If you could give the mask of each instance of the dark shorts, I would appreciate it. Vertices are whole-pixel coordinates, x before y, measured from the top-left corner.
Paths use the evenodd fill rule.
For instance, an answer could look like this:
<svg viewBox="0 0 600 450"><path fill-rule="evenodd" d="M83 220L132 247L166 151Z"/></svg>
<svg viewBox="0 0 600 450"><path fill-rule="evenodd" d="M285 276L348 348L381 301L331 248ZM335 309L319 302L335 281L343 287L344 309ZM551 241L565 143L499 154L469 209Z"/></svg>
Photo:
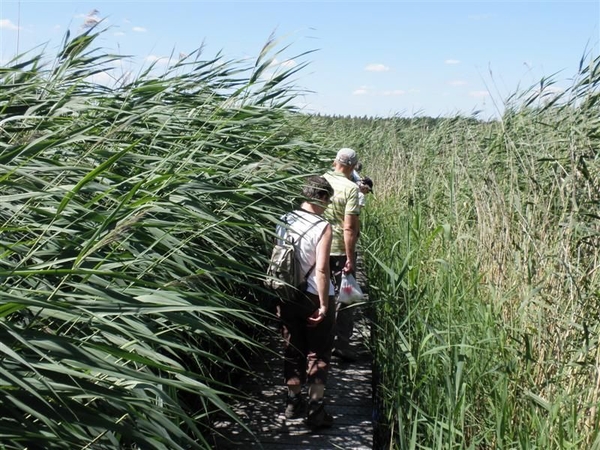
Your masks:
<svg viewBox="0 0 600 450"><path fill-rule="evenodd" d="M335 302L333 296L329 297L329 304L326 316L316 327L307 326L307 319L319 306L318 296L313 294L305 294L298 297L297 301L280 305L280 316L282 323L282 332L284 340L284 377L287 385L301 385L305 383L325 384L327 379L333 343L333 328L335 320Z"/></svg>
<svg viewBox="0 0 600 450"><path fill-rule="evenodd" d="M334 284L336 295L339 293L339 288L341 281L342 275L342 271L345 265L347 260L346 255L331 255L330 258L330 265L331 277Z"/></svg>

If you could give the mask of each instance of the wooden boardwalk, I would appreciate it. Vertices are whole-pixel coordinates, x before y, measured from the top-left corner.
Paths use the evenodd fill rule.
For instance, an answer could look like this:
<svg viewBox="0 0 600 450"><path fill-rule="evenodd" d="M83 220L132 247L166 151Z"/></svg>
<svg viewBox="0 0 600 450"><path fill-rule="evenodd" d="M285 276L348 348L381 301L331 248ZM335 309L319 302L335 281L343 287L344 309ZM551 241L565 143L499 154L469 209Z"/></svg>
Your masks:
<svg viewBox="0 0 600 450"><path fill-rule="evenodd" d="M364 450L373 449L373 415L371 358L368 349L370 334L370 325L363 312L363 307L358 307L356 313L356 325L351 345L353 350L360 355L359 360L353 363L345 363L333 356L325 397L327 410L334 416L335 422L331 429L320 429L314 432L305 426L302 419L288 420L283 416L286 389L283 383L283 364L280 338L275 331L265 338L268 345L275 352L252 361L252 373L243 376L240 384L241 390L248 395L248 399L234 404L234 411L243 421L248 430L231 420L221 420L215 423L214 429L215 435L214 449L221 450L246 448L272 450L278 449L293 450L323 450L327 449Z"/></svg>

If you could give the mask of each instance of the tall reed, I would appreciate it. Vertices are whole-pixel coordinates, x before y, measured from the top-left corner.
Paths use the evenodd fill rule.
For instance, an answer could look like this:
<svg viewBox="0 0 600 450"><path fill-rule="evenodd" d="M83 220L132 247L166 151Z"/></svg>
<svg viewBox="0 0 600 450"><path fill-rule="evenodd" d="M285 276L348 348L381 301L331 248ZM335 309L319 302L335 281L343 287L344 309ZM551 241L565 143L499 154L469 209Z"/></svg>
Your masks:
<svg viewBox="0 0 600 450"><path fill-rule="evenodd" d="M387 442L391 448L593 448L600 445L598 406L600 390L598 333L600 329L598 258L598 120L600 59L587 58L571 88L556 98L545 97L543 87L520 93L508 100L507 111L500 121L482 122L472 118L432 119L376 119L338 118L320 129L329 146L355 146L363 158L364 172L375 180L375 191L362 222L372 300L376 306L379 331L374 350L381 377L381 398L388 427Z"/></svg>
<svg viewBox="0 0 600 450"><path fill-rule="evenodd" d="M232 414L225 400L232 395L229 378L256 344L250 334L263 324L255 303L264 295L257 281L265 265L266 244L277 217L289 204L307 161L318 161L319 150L303 144L289 121L292 77L303 65L270 73L277 43L269 41L254 63L225 60L222 56L204 59L199 51L175 62L160 74L151 66L133 80L120 79L111 87L93 83L93 75L110 70L121 56L105 54L93 46L101 32L96 27L72 38L68 35L57 57L47 62L48 56L25 54L0 69L0 385L0 440L3 448L137 448L160 449L209 448L210 421L215 411Z"/></svg>

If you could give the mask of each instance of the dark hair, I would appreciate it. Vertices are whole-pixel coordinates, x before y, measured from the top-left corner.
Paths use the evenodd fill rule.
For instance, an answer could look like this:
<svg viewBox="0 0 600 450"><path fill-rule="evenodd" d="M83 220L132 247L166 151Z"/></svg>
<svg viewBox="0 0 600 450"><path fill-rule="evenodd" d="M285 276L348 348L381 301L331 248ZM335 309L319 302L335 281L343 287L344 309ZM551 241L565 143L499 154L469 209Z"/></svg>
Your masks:
<svg viewBox="0 0 600 450"><path fill-rule="evenodd" d="M361 180L362 183L367 186L371 189L373 189L373 181L368 177L363 177Z"/></svg>
<svg viewBox="0 0 600 450"><path fill-rule="evenodd" d="M311 176L306 179L305 185L302 190L302 195L307 199L323 199L324 197L329 198L333 195L333 188L329 182L325 178L321 176Z"/></svg>

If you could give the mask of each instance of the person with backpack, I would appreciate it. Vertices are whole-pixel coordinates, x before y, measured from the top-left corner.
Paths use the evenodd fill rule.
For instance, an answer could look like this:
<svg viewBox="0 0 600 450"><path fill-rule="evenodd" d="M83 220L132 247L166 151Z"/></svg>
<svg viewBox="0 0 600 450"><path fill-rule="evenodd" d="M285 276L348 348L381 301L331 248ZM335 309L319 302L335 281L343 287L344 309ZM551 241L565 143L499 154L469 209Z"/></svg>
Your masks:
<svg viewBox="0 0 600 450"><path fill-rule="evenodd" d="M306 423L310 428L331 427L334 418L324 409L324 394L330 363L333 340L333 328L335 320L335 310L334 289L330 276L329 262L332 238L332 227L322 216L333 194L333 189L327 180L320 176L313 176L308 178L302 192L304 199L300 208L281 217L281 225L277 226L278 244L292 243L296 262L302 279L295 283L302 283L295 295L281 300L278 308L281 321L284 341L284 377L287 388L285 414L287 419L305 417ZM301 390L304 384L308 386L308 403Z"/></svg>

